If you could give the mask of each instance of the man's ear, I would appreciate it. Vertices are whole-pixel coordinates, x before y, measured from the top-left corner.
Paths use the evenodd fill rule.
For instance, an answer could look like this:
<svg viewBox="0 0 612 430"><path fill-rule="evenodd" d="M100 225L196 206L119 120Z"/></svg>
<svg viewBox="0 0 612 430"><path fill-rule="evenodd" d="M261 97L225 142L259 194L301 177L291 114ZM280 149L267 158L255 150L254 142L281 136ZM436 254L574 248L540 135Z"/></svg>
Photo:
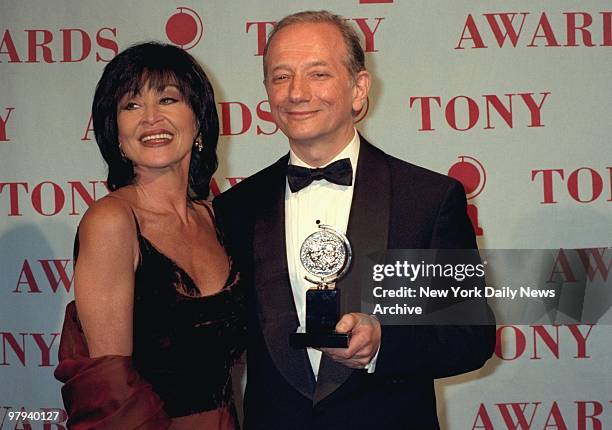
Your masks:
<svg viewBox="0 0 612 430"><path fill-rule="evenodd" d="M366 102L370 87L371 83L371 77L367 69L362 71L358 72L354 78L353 95L353 112L359 112L364 106Z"/></svg>

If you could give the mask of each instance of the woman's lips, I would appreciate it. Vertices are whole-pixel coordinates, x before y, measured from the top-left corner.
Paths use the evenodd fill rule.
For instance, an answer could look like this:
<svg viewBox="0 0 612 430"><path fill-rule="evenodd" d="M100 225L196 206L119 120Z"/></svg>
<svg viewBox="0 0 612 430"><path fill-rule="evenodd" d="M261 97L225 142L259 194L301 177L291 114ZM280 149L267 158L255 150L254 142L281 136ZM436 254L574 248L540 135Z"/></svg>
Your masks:
<svg viewBox="0 0 612 430"><path fill-rule="evenodd" d="M140 142L145 146L153 147L165 145L171 141L173 137L173 134L169 132L164 130L154 131L143 134L140 139Z"/></svg>

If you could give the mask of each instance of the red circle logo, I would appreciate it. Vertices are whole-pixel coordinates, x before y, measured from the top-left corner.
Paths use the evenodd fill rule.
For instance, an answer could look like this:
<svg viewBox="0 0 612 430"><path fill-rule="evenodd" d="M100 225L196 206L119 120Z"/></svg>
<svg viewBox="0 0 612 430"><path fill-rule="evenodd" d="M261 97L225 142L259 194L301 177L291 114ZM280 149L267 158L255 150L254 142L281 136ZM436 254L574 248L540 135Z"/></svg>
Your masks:
<svg viewBox="0 0 612 430"><path fill-rule="evenodd" d="M190 49L197 45L203 36L204 32L204 25L199 15L192 9L185 7L177 7L178 12L171 16L166 23L165 29L168 40L186 50Z"/></svg>
<svg viewBox="0 0 612 430"><path fill-rule="evenodd" d="M475 158L467 156L458 156L460 161L452 165L448 171L449 176L458 180L464 187L467 199L473 199L482 192L486 183L486 172L482 164Z"/></svg>

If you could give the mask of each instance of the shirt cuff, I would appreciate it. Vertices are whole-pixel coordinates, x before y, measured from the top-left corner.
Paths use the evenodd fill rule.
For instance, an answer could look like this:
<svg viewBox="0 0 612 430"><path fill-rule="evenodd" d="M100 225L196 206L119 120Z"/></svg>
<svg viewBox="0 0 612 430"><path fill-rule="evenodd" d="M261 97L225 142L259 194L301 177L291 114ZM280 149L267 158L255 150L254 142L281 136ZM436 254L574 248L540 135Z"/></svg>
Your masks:
<svg viewBox="0 0 612 430"><path fill-rule="evenodd" d="M378 349L372 360L365 366L365 370L366 369L368 374L371 374L375 372L376 364L377 360L380 350L380 343Z"/></svg>

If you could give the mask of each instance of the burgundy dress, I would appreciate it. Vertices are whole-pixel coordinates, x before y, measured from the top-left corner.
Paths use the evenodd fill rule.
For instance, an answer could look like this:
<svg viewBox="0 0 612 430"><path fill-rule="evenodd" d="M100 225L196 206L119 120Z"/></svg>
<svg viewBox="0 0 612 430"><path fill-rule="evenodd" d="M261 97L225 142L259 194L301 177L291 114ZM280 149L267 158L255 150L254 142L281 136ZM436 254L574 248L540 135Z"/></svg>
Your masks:
<svg viewBox="0 0 612 430"><path fill-rule="evenodd" d="M246 341L245 297L239 282L239 274L231 263L228 278L223 288L216 294L201 297L194 282L186 272L172 260L159 251L141 232L136 219L140 259L135 275L134 317L133 324L133 352L131 357L109 356L90 358L73 302L68 305L59 352L60 363L55 373L57 379L64 382L62 393L69 417L69 428L157 429L174 428L233 429L238 427L233 403L230 369L243 352ZM75 263L78 250L78 239L75 245Z"/></svg>

